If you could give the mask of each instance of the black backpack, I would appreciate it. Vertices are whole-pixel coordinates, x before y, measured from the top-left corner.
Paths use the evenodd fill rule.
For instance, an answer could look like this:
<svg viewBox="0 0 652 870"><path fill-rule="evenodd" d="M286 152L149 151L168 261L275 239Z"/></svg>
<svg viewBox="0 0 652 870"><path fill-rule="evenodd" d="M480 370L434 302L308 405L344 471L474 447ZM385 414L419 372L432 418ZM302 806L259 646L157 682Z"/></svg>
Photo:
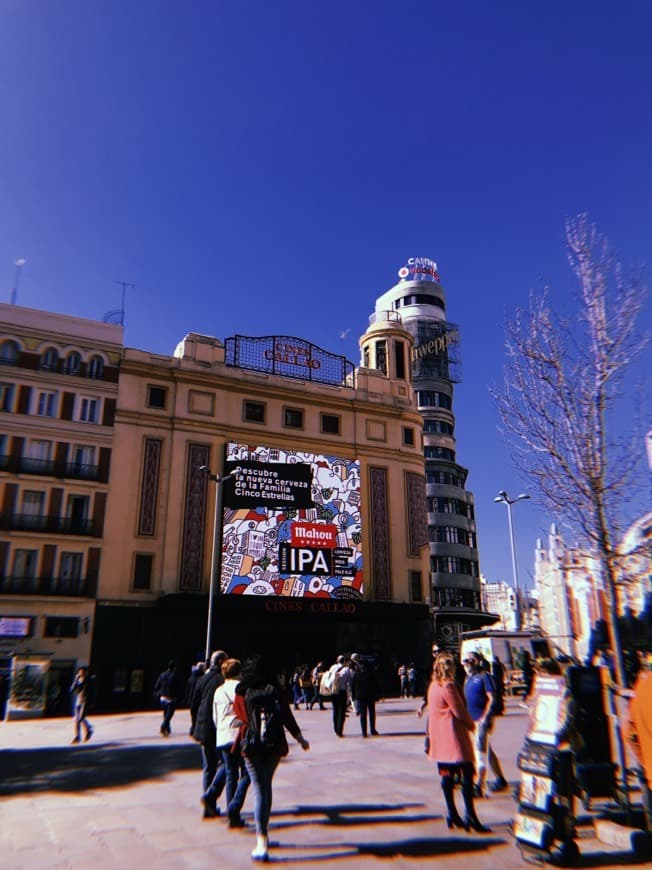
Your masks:
<svg viewBox="0 0 652 870"><path fill-rule="evenodd" d="M272 685L268 685L261 689L248 688L245 693L244 698L247 708L248 722L241 746L243 754L248 755L271 753L280 749L283 744L283 728L281 704L277 689Z"/></svg>

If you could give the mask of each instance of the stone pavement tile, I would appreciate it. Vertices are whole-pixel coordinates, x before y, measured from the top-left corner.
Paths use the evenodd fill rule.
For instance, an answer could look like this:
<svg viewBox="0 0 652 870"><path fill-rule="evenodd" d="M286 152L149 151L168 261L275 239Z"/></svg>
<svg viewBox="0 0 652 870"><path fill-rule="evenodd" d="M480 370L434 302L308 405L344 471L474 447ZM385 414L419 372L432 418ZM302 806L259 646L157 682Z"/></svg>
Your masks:
<svg viewBox="0 0 652 870"><path fill-rule="evenodd" d="M132 830L121 830L117 831L107 831L94 837L95 841L104 849L111 853L116 862L116 866L125 867L125 861L139 860L141 864L149 862L147 856L151 853L147 843L140 833Z"/></svg>
<svg viewBox="0 0 652 870"><path fill-rule="evenodd" d="M3 870L40 870L71 870L71 866L61 851L51 847L41 845L34 848L29 848L12 851L2 856L2 864Z"/></svg>

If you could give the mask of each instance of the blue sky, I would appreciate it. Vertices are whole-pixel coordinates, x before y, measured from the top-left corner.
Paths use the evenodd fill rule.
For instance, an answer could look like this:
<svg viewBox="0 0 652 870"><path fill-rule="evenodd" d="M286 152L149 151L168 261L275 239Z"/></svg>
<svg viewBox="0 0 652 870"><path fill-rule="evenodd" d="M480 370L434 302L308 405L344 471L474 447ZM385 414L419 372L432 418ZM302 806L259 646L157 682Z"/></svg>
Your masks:
<svg viewBox="0 0 652 870"><path fill-rule="evenodd" d="M461 328L464 380L456 390L458 461L470 469L469 487L475 493L482 571L492 579L512 579L505 509L491 501L498 490L523 491L500 436L488 384L501 378L505 316L526 301L530 289L549 284L560 308L567 304L575 284L564 260L564 219L587 210L626 263L652 261L652 57L649 50L652 8L648 2L437 2L433 0L276 0L92 0L4 0L0 6L0 275L9 301L16 257L24 257L18 304L99 319L120 304L120 279L137 285L126 294L126 344L169 354L185 333L299 336L358 361L357 338L365 329L376 298L395 283L397 269L412 255L436 259L448 302L448 318ZM529 584L534 543L554 519L525 502L514 508L521 582Z"/></svg>

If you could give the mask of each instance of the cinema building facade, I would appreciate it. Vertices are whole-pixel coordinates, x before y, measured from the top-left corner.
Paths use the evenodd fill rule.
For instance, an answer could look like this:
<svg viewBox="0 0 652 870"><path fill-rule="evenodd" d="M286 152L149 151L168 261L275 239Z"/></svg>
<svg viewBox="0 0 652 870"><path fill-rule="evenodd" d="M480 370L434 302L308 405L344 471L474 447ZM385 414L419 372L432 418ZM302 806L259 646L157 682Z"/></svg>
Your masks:
<svg viewBox="0 0 652 870"><path fill-rule="evenodd" d="M172 357L126 348L121 361L110 482L96 610L92 660L103 709L136 707L151 703L151 682L172 656L184 674L204 655L211 567L216 562L210 645L240 657L257 650L267 651L285 668L354 651L375 656L389 682L399 660L429 661L430 621L422 417L417 411L411 377L412 338L394 312L378 311L359 343L370 364L358 367L303 340L286 336L218 338L192 333L181 341ZM377 368L373 350L381 340L388 351L389 364Z"/></svg>

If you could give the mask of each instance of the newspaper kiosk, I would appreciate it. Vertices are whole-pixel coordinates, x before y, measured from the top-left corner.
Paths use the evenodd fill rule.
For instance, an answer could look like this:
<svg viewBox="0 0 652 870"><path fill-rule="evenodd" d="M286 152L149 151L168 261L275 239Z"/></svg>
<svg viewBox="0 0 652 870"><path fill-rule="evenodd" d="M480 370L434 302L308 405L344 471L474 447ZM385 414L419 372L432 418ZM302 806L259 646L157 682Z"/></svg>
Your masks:
<svg viewBox="0 0 652 870"><path fill-rule="evenodd" d="M564 677L538 675L534 689L530 725L523 747L518 757L518 765L521 775L518 812L514 822L514 833L524 858L533 857L544 860L556 859L556 863L574 864L580 855L575 840L575 786L572 751L566 747L569 713L569 697Z"/></svg>

